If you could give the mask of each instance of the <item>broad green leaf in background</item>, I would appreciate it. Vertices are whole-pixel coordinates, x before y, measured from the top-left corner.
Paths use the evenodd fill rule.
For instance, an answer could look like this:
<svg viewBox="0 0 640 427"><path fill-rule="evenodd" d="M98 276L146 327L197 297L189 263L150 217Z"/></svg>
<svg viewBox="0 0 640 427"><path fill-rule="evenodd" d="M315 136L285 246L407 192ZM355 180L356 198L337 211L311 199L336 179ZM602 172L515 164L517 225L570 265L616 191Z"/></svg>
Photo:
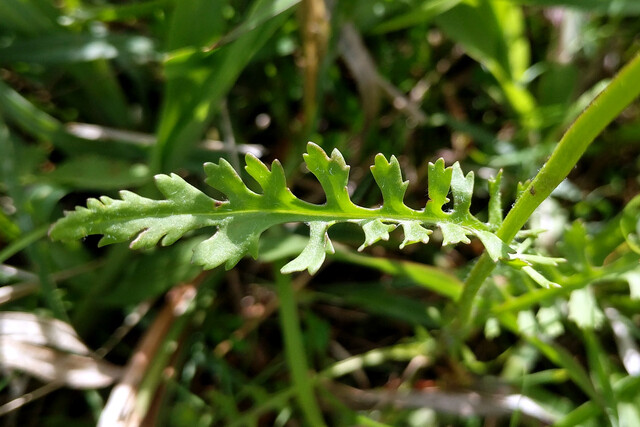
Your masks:
<svg viewBox="0 0 640 427"><path fill-rule="evenodd" d="M136 35L111 35L99 37L94 35L83 33L55 33L27 39L19 39L5 47L0 48L0 64L7 64L19 62L35 63L48 66L68 64L78 62L88 62L100 59L112 59L122 56L130 56L137 65L154 60L159 60L160 56L156 49L154 41L147 37Z"/></svg>
<svg viewBox="0 0 640 427"><path fill-rule="evenodd" d="M35 35L52 30L56 27L55 20L58 14L52 3L37 1L3 0L0 4L0 27L29 36Z"/></svg>
<svg viewBox="0 0 640 427"><path fill-rule="evenodd" d="M219 8L212 8L210 2L179 2L175 11L174 29L170 33L171 46L176 46L177 51L170 54L165 63L167 86L157 133L158 139L152 160L152 169L156 171L171 170L180 165L189 151L203 136L207 126L222 100L253 56L285 21L299 0L288 0L285 6L282 2L274 3L264 0L255 1L252 8L247 15L246 21L256 21L255 25L247 25L251 30L239 36L232 42L214 50L208 49L218 34L210 22L204 19L213 12L220 13ZM196 37L186 34L193 25L202 30L210 29L210 33L202 32ZM188 23L181 22L188 17ZM273 12L270 16L267 11Z"/></svg>
<svg viewBox="0 0 640 427"><path fill-rule="evenodd" d="M230 43L245 34L259 27L274 17L286 12L300 2L300 0L295 1L291 0L276 0L269 2L263 2L258 8L239 25L227 33L213 44L210 49L216 48L224 44Z"/></svg>
<svg viewBox="0 0 640 427"><path fill-rule="evenodd" d="M5 120L17 125L24 130L37 137L42 139L46 139L55 144L60 144L63 148L66 144L71 149L72 143L75 139L70 136L66 139L64 136L56 137L60 134L64 134L63 128L61 123L53 117L39 109L8 85L4 81L0 80L0 110L3 114Z"/></svg>
<svg viewBox="0 0 640 427"><path fill-rule="evenodd" d="M149 182L151 178L148 167L143 164L132 164L123 160L110 159L100 156L77 156L58 165L54 171L41 175L45 180L78 189L112 190L133 187L137 187Z"/></svg>
<svg viewBox="0 0 640 427"><path fill-rule="evenodd" d="M20 234L20 230L17 224L3 212L0 210L0 238L6 242L10 242L18 238Z"/></svg>
<svg viewBox="0 0 640 427"><path fill-rule="evenodd" d="M466 0L435 18L436 24L452 39L461 44L468 54L487 68L499 83L507 100L522 119L524 125L534 127L539 126L534 98L523 84L524 73L530 65L530 48L524 33L524 18L520 7L507 1L497 0Z"/></svg>
<svg viewBox="0 0 640 427"><path fill-rule="evenodd" d="M107 60L100 58L84 63L76 63L78 56L68 55L67 59L74 59L61 65L62 69L74 78L81 89L79 101L79 105L83 105L82 112L95 122L122 127L131 126L132 120L124 92L118 81L111 65ZM0 27L8 30L19 36L12 39L19 45L25 43L31 43L39 49L47 49L47 38L72 37L73 30L60 24L66 19L60 15L60 11L48 2L36 1L3 0L0 4ZM104 44L100 50L105 54ZM6 49L12 49L10 42ZM52 52L53 56L59 55ZM82 54L87 55L86 51Z"/></svg>
<svg viewBox="0 0 640 427"><path fill-rule="evenodd" d="M0 79L0 111L8 122L18 127L23 131L39 140L45 141L52 144L57 148L70 154L82 154L89 153L110 155L114 153L114 147L109 144L98 144L71 134L59 120L53 117L28 100Z"/></svg>
<svg viewBox="0 0 640 427"><path fill-rule="evenodd" d="M375 33L383 33L395 31L430 21L440 14L452 8L463 0L422 0L419 5L413 5L408 12L397 15L375 26L372 31Z"/></svg>
<svg viewBox="0 0 640 427"><path fill-rule="evenodd" d="M579 76L579 68L574 64L555 63L551 62L545 66L538 85L537 96L537 101L540 106L545 124L547 126L565 121L571 114L572 109L576 107L572 104L577 81Z"/></svg>
<svg viewBox="0 0 640 427"><path fill-rule="evenodd" d="M68 12L75 19L79 21L91 21L98 20L102 22L123 21L129 19L141 18L156 13L174 2L173 0L148 0L140 2L123 4L106 4L89 5L85 4L81 5L73 5Z"/></svg>
<svg viewBox="0 0 640 427"><path fill-rule="evenodd" d="M196 0L188 2L178 2L172 11L167 30L166 50L171 51L189 47L197 49L208 45L221 36L225 29L225 21L223 15L223 9L227 6L229 6L229 2L225 0Z"/></svg>

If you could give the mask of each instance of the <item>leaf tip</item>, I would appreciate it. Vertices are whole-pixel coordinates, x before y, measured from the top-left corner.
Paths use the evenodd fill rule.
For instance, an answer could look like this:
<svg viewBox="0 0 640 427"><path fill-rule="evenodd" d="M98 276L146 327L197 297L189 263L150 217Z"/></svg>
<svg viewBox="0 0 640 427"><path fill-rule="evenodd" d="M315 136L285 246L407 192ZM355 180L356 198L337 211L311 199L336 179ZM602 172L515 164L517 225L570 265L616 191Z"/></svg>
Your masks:
<svg viewBox="0 0 640 427"><path fill-rule="evenodd" d="M318 151L324 151L319 145L311 141L309 141L308 140L307 145L308 150L311 149Z"/></svg>

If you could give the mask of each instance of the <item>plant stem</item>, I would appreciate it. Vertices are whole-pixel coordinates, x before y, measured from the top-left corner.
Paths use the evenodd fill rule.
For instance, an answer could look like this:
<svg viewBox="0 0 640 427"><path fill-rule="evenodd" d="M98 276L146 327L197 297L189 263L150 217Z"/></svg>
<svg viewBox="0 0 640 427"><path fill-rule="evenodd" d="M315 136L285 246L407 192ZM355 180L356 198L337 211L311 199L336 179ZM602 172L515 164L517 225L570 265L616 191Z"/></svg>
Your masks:
<svg viewBox="0 0 640 427"><path fill-rule="evenodd" d="M505 242L509 243L523 226L535 210L567 176L588 147L606 126L614 120L640 93L640 53L633 60L627 64L603 91L576 120L563 136L548 160L515 204L496 234ZM464 332L468 328L476 296L482 284L496 267L485 251L470 273L458 302L456 325Z"/></svg>
<svg viewBox="0 0 640 427"><path fill-rule="evenodd" d="M292 378L297 400L308 424L312 426L325 426L324 422L314 394L312 381L309 377L306 356L304 348L292 283L290 276L281 274L279 270L283 266L275 264L274 269L275 281L280 301L280 321L283 334L286 359Z"/></svg>
<svg viewBox="0 0 640 427"><path fill-rule="evenodd" d="M2 263L17 253L31 245L47 235L47 232L49 228L49 224L44 224L25 233L21 236L17 238L10 244L0 251L0 263Z"/></svg>

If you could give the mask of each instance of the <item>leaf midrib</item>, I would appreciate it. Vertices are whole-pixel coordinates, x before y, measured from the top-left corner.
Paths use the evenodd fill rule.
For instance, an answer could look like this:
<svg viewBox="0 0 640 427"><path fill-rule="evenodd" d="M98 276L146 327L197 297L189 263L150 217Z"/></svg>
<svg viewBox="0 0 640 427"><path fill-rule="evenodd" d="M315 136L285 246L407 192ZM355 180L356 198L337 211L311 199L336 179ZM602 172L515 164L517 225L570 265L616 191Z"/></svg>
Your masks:
<svg viewBox="0 0 640 427"><path fill-rule="evenodd" d="M360 207L352 212L336 211L327 211L324 206L318 205L319 211L312 210L304 211L300 210L272 209L254 209L232 210L220 212L215 211L205 212L184 212L178 213L174 212L149 214L144 212L124 216L120 213L110 212L115 218L105 221L98 221L103 224L117 223L142 219L162 219L183 216L193 216L208 217L217 221L235 217L243 217L261 215L270 215L287 218L292 218L288 221L297 222L324 221L328 222L343 221L353 221L371 219L387 220L396 222L405 221L419 221L429 224L436 224L442 222L447 222L474 227L480 226L483 230L487 229L486 225L471 215L463 215L452 213L444 213L440 217L423 211L411 210L407 214L390 212L385 212L383 208L369 209Z"/></svg>

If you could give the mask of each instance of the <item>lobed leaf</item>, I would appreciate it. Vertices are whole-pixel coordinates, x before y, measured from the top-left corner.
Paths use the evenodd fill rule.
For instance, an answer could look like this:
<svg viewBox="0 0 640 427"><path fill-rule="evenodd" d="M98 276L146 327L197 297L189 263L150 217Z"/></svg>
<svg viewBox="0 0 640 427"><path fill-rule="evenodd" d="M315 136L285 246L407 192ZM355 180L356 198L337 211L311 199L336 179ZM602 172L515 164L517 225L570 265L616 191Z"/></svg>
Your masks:
<svg viewBox="0 0 640 427"><path fill-rule="evenodd" d="M401 221L400 224L402 226L404 234L404 240L400 245L400 249L402 249L406 246L412 244L420 242L424 243L428 243L430 234L432 234L433 231L423 228L420 221Z"/></svg>
<svg viewBox="0 0 640 427"><path fill-rule="evenodd" d="M324 260L327 253L333 254L335 251L328 236L327 231L331 223L317 221L309 223L310 229L310 238L307 245L299 256L284 266L281 270L284 274L290 273L298 271L308 270L310 274L314 274L318 271Z"/></svg>
<svg viewBox="0 0 640 427"><path fill-rule="evenodd" d="M503 218L500 187L503 172L502 168L498 173L493 179L489 179L488 182L490 196L489 207L489 223L493 226L497 228L502 224Z"/></svg>
<svg viewBox="0 0 640 427"><path fill-rule="evenodd" d="M317 178L325 192L327 200L326 205L329 208L334 208L349 209L354 206L350 199L347 188L349 168L346 163L341 153L335 148L329 158L319 145L310 143L308 146L308 153L304 154L303 156L308 168Z"/></svg>
<svg viewBox="0 0 640 427"><path fill-rule="evenodd" d="M468 214L469 212L474 183L474 176L473 172L469 172L465 177L458 162L455 162L452 168L451 189L454 199L454 213L461 215Z"/></svg>
<svg viewBox="0 0 640 427"><path fill-rule="evenodd" d="M380 219L374 219L372 220L365 220L360 223L362 227L365 234L365 241L358 249L358 251L361 251L368 246L372 245L376 242L380 240L385 240L385 241L389 239L389 232L393 231L398 225L392 224L387 224L383 223Z"/></svg>
<svg viewBox="0 0 640 427"><path fill-rule="evenodd" d="M470 242L467 236L467 231L461 226L454 223L442 222L438 224L442 230L443 236L443 246L461 243L469 244Z"/></svg>
<svg viewBox="0 0 640 427"><path fill-rule="evenodd" d="M391 156L390 161L387 161L383 154L378 154L375 158L375 165L370 168L375 180L382 193L385 209L391 210L397 212L409 211L409 209L404 203L404 195L409 183L408 181L403 181L399 164L396 156Z"/></svg>
<svg viewBox="0 0 640 427"><path fill-rule="evenodd" d="M208 269L223 265L229 270L246 254L257 258L260 236L264 231L278 224L293 222L306 222L310 229L310 239L300 254L281 269L285 273L306 270L313 274L318 271L327 253L334 253L328 234L329 227L338 222L353 222L363 228L365 238L360 251L380 240L388 240L392 231L400 225L404 234L400 248L419 242L427 243L433 227L441 227L444 245L470 242L470 235L479 238L494 261L509 260L512 250L492 232L501 219L499 192L500 175L490 184L491 202L490 222L486 225L469 213L474 182L473 172L464 175L458 163L446 168L442 159L428 165L428 202L423 210L414 210L403 203L408 181L403 181L399 161L393 156L388 160L380 153L370 170L382 194L383 204L377 208L365 208L352 203L348 192L349 168L340 152L334 149L330 157L317 144L309 143L304 159L308 169L315 175L326 194L326 203L320 206L299 199L288 189L283 168L277 160L269 167L252 155L247 155L245 171L260 185L261 192L251 191L240 176L226 160L205 164L206 183L223 194L226 200L216 200L192 186L176 174L155 176L155 183L165 199L154 200L126 191L120 192L121 201L105 197L87 200L87 207L78 207L54 224L49 234L55 240L73 240L92 234L103 234L99 246L131 240L131 249L147 248L157 244L170 245L187 233L201 228L214 226L218 229L211 237L198 244L194 249L193 262ZM453 210L443 211L449 192L453 195Z"/></svg>
<svg viewBox="0 0 640 427"><path fill-rule="evenodd" d="M442 210L442 206L450 201L447 197L451 183L452 173L452 168L445 168L444 159L441 158L437 160L435 164L429 162L428 169L428 192L430 200L427 203L425 210L438 215Z"/></svg>
<svg viewBox="0 0 640 427"><path fill-rule="evenodd" d="M492 260L496 262L500 259L509 259L509 253L510 249L503 241L494 234L483 230L474 230L474 234L480 239Z"/></svg>
<svg viewBox="0 0 640 427"><path fill-rule="evenodd" d="M128 191L120 191L121 200L116 200L103 196L99 199L88 199L86 208L80 207L57 222L50 231L50 236L56 240L72 240L95 234L103 234L98 246L127 241L137 236L130 246L134 249L154 246L162 239L161 243L166 246L172 244L188 231L208 226L217 225L219 221L209 215L218 209L215 201L187 183L177 175L173 174L171 176L159 175L155 177L157 187L167 200L152 200Z"/></svg>

